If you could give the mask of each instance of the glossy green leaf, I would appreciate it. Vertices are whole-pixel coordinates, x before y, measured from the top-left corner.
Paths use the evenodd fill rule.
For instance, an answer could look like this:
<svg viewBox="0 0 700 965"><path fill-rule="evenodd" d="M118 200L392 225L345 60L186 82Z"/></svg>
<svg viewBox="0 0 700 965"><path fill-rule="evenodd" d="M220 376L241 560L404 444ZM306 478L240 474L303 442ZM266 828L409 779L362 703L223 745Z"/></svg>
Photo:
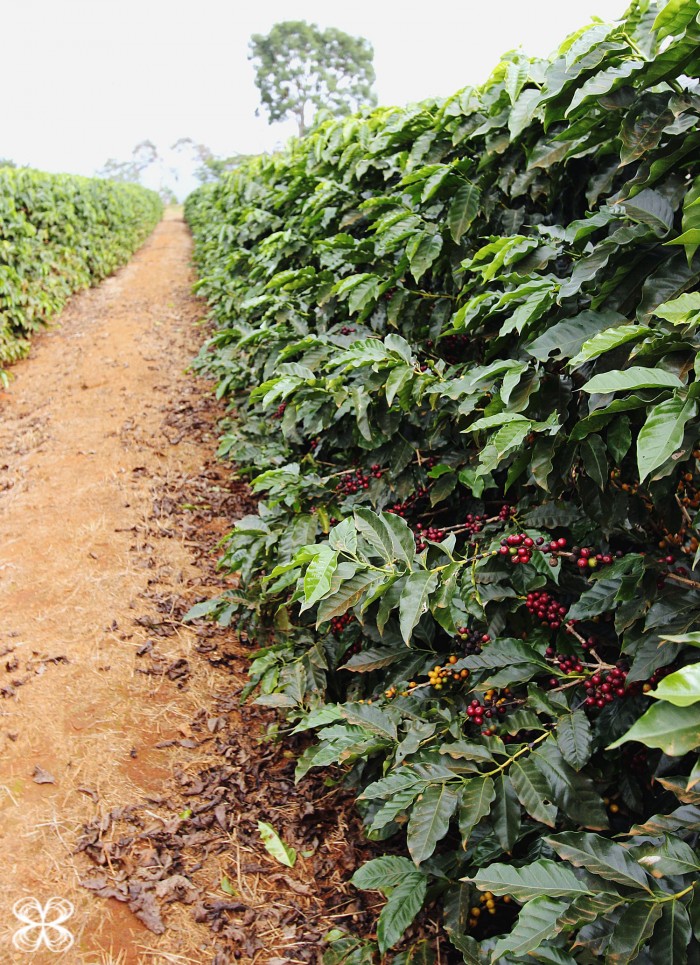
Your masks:
<svg viewBox="0 0 700 965"><path fill-rule="evenodd" d="M650 691L648 695L671 703L679 707L685 707L700 701L700 663L695 663L678 670L661 680L655 689Z"/></svg>
<svg viewBox="0 0 700 965"><path fill-rule="evenodd" d="M385 889L395 888L404 881L407 877L411 877L417 873L415 866L410 860L404 857L392 855L385 855L369 861L356 870L351 879L351 883L358 889L385 891Z"/></svg>
<svg viewBox="0 0 700 965"><path fill-rule="evenodd" d="M610 941L606 951L606 961L614 965L627 965L637 958L640 948L653 932L654 928L662 913L662 905L652 901L635 901L623 910L613 929Z"/></svg>
<svg viewBox="0 0 700 965"><path fill-rule="evenodd" d="M348 703L340 706L340 712L344 718L354 724L360 725L368 730L392 741L397 741L397 726L395 721L384 711L379 707L369 704L356 703L352 704Z"/></svg>
<svg viewBox="0 0 700 965"><path fill-rule="evenodd" d="M686 423L696 414L696 404L692 401L687 401L675 396L658 404L649 411L646 421L639 434L637 444L637 461L641 482L661 466L681 447Z"/></svg>
<svg viewBox="0 0 700 965"><path fill-rule="evenodd" d="M356 284L353 285L348 298L348 309L351 315L363 310L377 298L379 290L380 279L372 275L360 276Z"/></svg>
<svg viewBox="0 0 700 965"><path fill-rule="evenodd" d="M593 433L585 438L581 444L580 450L587 475L597 484L600 489L604 490L608 482L608 466L606 445L598 434Z"/></svg>
<svg viewBox="0 0 700 965"><path fill-rule="evenodd" d="M696 647L700 647L700 631L694 631L692 632L677 634L670 634L662 633L661 635L663 640L675 643L683 644Z"/></svg>
<svg viewBox="0 0 700 965"><path fill-rule="evenodd" d="M409 244L407 250L411 273L417 283L425 273L434 263L442 248L442 236L437 233L427 232L421 235L417 235Z"/></svg>
<svg viewBox="0 0 700 965"><path fill-rule="evenodd" d="M639 865L622 846L597 834L577 832L570 832L547 837L547 841L562 859L582 868L607 880L626 887L640 888L646 891L650 890L648 877Z"/></svg>
<svg viewBox="0 0 700 965"><path fill-rule="evenodd" d="M297 855L296 851L285 843L270 824L262 821L258 821L257 826L265 848L267 852L281 864L291 868L294 867Z"/></svg>
<svg viewBox="0 0 700 965"><path fill-rule="evenodd" d="M674 374L661 369L654 369L634 366L624 371L613 371L599 374L588 381L582 388L585 392L602 394L623 391L631 391L642 388L668 387L675 388L682 388L683 384Z"/></svg>
<svg viewBox="0 0 700 965"><path fill-rule="evenodd" d="M382 513L381 518L388 533L392 543L395 558L402 560L410 565L414 560L416 553L415 540L412 532L407 523L400 517L391 513Z"/></svg>
<svg viewBox="0 0 700 965"><path fill-rule="evenodd" d="M632 198L621 203L628 217L633 220L649 225L657 234L663 236L672 228L674 213L673 207L667 199L652 189L646 188Z"/></svg>
<svg viewBox="0 0 700 965"><path fill-rule="evenodd" d="M381 912L377 927L377 935L380 951L385 952L397 943L422 907L427 889L427 878L418 872L406 878L394 888Z"/></svg>
<svg viewBox="0 0 700 965"><path fill-rule="evenodd" d="M683 232L682 234L677 237L666 242L667 245L676 245L695 246L700 245L700 229L694 228Z"/></svg>
<svg viewBox="0 0 700 965"><path fill-rule="evenodd" d="M549 740L533 752L533 760L546 779L550 787L554 801L562 811L572 818L581 826L595 830L605 829L608 825L608 819L600 797L595 790L589 777L575 771L559 751L557 746Z"/></svg>
<svg viewBox="0 0 700 965"><path fill-rule="evenodd" d="M308 609L319 600L330 590L332 577L338 562L337 553L328 546L321 545L314 549L314 555L307 567L304 577L304 602L302 609Z"/></svg>
<svg viewBox="0 0 700 965"><path fill-rule="evenodd" d="M461 792L458 811L459 825L463 846L467 844L473 830L482 818L489 813L496 794L496 790L492 777L469 778L464 782Z"/></svg>
<svg viewBox="0 0 700 965"><path fill-rule="evenodd" d="M552 354L558 359L575 358L581 351L583 346L597 334L624 320L624 317L615 312L585 311L574 317L555 324L525 348L528 353L543 362Z"/></svg>
<svg viewBox="0 0 700 965"><path fill-rule="evenodd" d="M673 300L663 303L656 308L653 314L670 322L675 325L694 324L700 323L700 291L681 295Z"/></svg>
<svg viewBox="0 0 700 965"><path fill-rule="evenodd" d="M606 440L608 449L614 460L620 464L630 449L632 441L631 423L629 417L624 415L614 420L607 432Z"/></svg>
<svg viewBox="0 0 700 965"><path fill-rule="evenodd" d="M696 875L700 868L700 856L695 852L682 840L668 836L662 844L650 843L642 848L643 854L636 852L637 862L654 878L659 879L665 876L671 876L689 874Z"/></svg>
<svg viewBox="0 0 700 965"><path fill-rule="evenodd" d="M652 330L642 325L630 323L605 329L583 343L579 352L569 361L569 367L573 369L578 368L586 362L594 359L618 347L631 341L637 341L649 335Z"/></svg>
<svg viewBox="0 0 700 965"><path fill-rule="evenodd" d="M608 746L609 750L631 740L640 742L649 747L660 748L668 755L674 757L682 756L700 745L700 705L678 706L664 702L658 702L650 707L623 736Z"/></svg>
<svg viewBox="0 0 700 965"><path fill-rule="evenodd" d="M425 789L417 799L411 811L407 831L407 845L414 862L419 865L433 854L437 843L447 834L451 817L456 810L459 798L459 788L448 784L432 785Z"/></svg>
<svg viewBox="0 0 700 965"><path fill-rule="evenodd" d="M590 725L588 719L583 711L579 709L560 717L556 729L556 737L559 748L564 758L576 771L580 771L588 762L591 755L592 737Z"/></svg>
<svg viewBox="0 0 700 965"><path fill-rule="evenodd" d="M518 799L509 776L501 774L494 779L495 795L491 808L491 818L493 823L495 834L503 850L510 851L517 840L521 826L521 811Z"/></svg>
<svg viewBox="0 0 700 965"><path fill-rule="evenodd" d="M686 965L688 958L688 948L692 938L691 925L687 910L682 901L671 901L664 904L661 918L654 926L653 936L650 946L650 957L652 961L661 960L667 965Z"/></svg>
<svg viewBox="0 0 700 965"><path fill-rule="evenodd" d="M549 787L544 777L541 773L527 757L510 765L509 774L512 784L517 796L528 815L540 822L554 828L557 810L549 801L551 794Z"/></svg>
<svg viewBox="0 0 700 965"><path fill-rule="evenodd" d="M700 759L694 765L688 780L687 790L691 790L693 788L697 786L698 782L700 782Z"/></svg>
<svg viewBox="0 0 700 965"><path fill-rule="evenodd" d="M448 223L453 240L458 244L478 213L480 200L480 191L474 184L467 182L459 187L453 198L448 211Z"/></svg>
<svg viewBox="0 0 700 965"><path fill-rule="evenodd" d="M612 892L606 893L589 894L576 897L567 910L562 913L560 920L562 927L572 927L594 922L606 915L625 901L624 895Z"/></svg>
<svg viewBox="0 0 700 965"><path fill-rule="evenodd" d="M504 85L512 105L516 102L524 85L527 81L529 74L529 64L526 62L514 62L512 61L507 63L505 73Z"/></svg>
<svg viewBox="0 0 700 965"><path fill-rule="evenodd" d="M418 570L409 576L401 593L399 604L399 620L402 637L407 644L410 642L413 629L428 610L430 596L436 590L438 583L438 574L432 571Z"/></svg>
<svg viewBox="0 0 700 965"><path fill-rule="evenodd" d="M559 920L568 903L561 900L557 901L547 896L541 896L526 902L521 909L516 923L509 935L499 940L493 950L494 961L507 953L516 954L531 954L546 940L557 934L560 929Z"/></svg>
<svg viewBox="0 0 700 965"><path fill-rule="evenodd" d="M386 562L394 559L394 542L382 518L364 507L356 507L354 513L357 530L370 545Z"/></svg>
<svg viewBox="0 0 700 965"><path fill-rule="evenodd" d="M588 894L589 889L588 882L577 877L571 869L561 863L547 859L539 859L521 867L510 864L494 863L478 871L474 876L466 877L462 880L473 882L478 889L500 895L509 894L518 901L524 902L540 896L572 898Z"/></svg>
<svg viewBox="0 0 700 965"><path fill-rule="evenodd" d="M336 592L322 600L318 607L316 624L318 627L322 623L330 620L345 613L352 607L356 605L365 593L377 584L377 576L375 572L361 571L344 581Z"/></svg>
<svg viewBox="0 0 700 965"><path fill-rule="evenodd" d="M681 33L697 15L697 6L693 0L670 0L658 14L653 24L652 29L657 32L657 37L659 41L670 35Z"/></svg>

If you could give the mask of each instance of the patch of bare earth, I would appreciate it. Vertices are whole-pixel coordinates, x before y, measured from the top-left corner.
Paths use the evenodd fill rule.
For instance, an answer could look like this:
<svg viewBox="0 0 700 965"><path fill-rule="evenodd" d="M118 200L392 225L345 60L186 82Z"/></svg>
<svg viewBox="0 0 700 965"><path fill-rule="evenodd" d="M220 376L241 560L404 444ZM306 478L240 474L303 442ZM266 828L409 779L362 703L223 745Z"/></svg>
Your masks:
<svg viewBox="0 0 700 965"><path fill-rule="evenodd" d="M318 962L324 933L339 924L366 932L370 916L347 880L359 861L357 821L343 793L311 778L294 787L292 746L267 739L271 713L240 705L247 651L229 630L181 622L191 604L226 585L215 569L216 543L246 507L246 492L214 459L217 411L207 388L185 371L202 338L203 306L191 296L190 237L182 220L167 217L129 265L97 288L75 297L56 328L37 338L31 357L15 367L11 389L0 396L0 959L4 963L141 963ZM76 939L71 949L58 955L43 944L35 953L15 949L12 940L21 924L12 911L17 900L30 896L43 906L53 895L73 902L75 911L65 925ZM300 854L293 869L281 867L262 849L256 821L269 821ZM39 927L27 932L30 941L40 938Z"/></svg>

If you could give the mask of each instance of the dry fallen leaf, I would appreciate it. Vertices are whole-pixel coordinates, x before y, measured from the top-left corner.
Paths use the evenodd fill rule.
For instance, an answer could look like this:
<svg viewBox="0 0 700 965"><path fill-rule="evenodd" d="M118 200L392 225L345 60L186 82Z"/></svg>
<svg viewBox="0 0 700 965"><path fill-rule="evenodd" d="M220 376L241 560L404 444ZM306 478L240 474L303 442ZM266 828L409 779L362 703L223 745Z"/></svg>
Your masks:
<svg viewBox="0 0 700 965"><path fill-rule="evenodd" d="M38 784L55 784L55 777L47 771L38 765L35 765L33 773L33 781Z"/></svg>

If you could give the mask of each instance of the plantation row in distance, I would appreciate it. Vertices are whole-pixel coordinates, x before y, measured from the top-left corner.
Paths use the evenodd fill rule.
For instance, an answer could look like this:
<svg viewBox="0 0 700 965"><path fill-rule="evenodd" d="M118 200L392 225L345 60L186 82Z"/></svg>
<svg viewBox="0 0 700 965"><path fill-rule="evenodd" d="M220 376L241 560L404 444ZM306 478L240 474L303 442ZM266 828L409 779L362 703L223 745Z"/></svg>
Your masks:
<svg viewBox="0 0 700 965"><path fill-rule="evenodd" d="M47 174L31 170L0 166L0 380L7 380L1 368L27 354L31 335L40 329L60 311L72 293L100 281L126 262L152 231L162 214L162 204L156 193L138 186L76 176Z"/></svg>

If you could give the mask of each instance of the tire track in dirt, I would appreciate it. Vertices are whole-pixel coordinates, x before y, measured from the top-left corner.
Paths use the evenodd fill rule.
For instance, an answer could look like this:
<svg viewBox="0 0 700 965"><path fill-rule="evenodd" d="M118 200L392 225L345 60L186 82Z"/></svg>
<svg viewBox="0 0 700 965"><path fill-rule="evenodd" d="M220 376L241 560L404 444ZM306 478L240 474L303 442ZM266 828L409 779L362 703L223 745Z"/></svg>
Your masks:
<svg viewBox="0 0 700 965"><path fill-rule="evenodd" d="M360 857L350 842L359 832L342 795L313 780L295 791L289 751L264 739L270 713L241 710L236 695L244 682L245 652L229 632L180 622L191 603L220 589L212 547L245 507L246 493L213 460L218 412L206 387L184 372L201 341L202 304L191 296L190 239L185 224L171 213L129 265L106 282L74 298L57 327L37 338L31 357L15 366L10 390L0 395L0 843L0 959L4 962L57 962L116 965L147 962L318 961L323 930L341 923L366 931L370 920L347 880ZM18 952L10 943L19 923L11 911L17 899L31 895L42 905L53 895L73 901L76 911L68 923L76 942L66 954ZM270 820L304 855L289 874L265 854L256 832L256 819Z"/></svg>

